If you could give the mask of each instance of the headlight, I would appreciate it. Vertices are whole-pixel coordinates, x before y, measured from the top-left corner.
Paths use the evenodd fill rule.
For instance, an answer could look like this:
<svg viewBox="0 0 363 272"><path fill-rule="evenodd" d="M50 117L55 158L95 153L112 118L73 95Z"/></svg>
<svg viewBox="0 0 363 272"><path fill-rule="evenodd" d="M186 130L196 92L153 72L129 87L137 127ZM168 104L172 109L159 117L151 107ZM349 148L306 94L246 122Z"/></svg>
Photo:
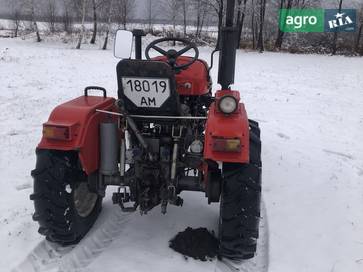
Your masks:
<svg viewBox="0 0 363 272"><path fill-rule="evenodd" d="M220 111L221 111L226 114L230 114L236 111L238 104L237 100L232 96L225 96L220 99L219 106Z"/></svg>

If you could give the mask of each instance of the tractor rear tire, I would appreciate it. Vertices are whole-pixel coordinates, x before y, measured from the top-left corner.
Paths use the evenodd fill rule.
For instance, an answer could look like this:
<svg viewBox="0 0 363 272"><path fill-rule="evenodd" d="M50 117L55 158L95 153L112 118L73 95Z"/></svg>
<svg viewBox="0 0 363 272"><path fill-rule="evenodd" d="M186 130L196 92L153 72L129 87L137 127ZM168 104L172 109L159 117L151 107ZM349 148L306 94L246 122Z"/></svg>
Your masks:
<svg viewBox="0 0 363 272"><path fill-rule="evenodd" d="M219 253L220 257L224 257L235 260L240 260L253 258L256 252L259 232L261 192L261 170L262 166L261 159L261 151L260 130L257 123L250 121L250 161L248 164L224 163L223 168L223 177L222 192L220 206L219 233L219 243L220 241Z"/></svg>
<svg viewBox="0 0 363 272"><path fill-rule="evenodd" d="M38 222L39 226L39 233L45 236L48 241L54 242L65 246L78 243L84 237L96 220L101 210L102 204L102 197L89 191L87 181L87 176L81 167L76 152L71 152L44 150L37 150L37 156L36 169L31 172L34 180L34 192L29 198L34 201L35 212L33 216L33 220Z"/></svg>

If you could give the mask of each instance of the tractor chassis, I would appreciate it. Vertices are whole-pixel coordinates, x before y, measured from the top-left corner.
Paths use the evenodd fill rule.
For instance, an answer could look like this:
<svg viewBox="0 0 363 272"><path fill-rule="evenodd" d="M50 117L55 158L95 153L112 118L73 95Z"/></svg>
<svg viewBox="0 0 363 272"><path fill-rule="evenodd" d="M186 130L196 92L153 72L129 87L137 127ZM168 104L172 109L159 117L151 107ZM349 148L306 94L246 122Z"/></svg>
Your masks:
<svg viewBox="0 0 363 272"><path fill-rule="evenodd" d="M160 191L161 205L161 212L165 215L167 208L167 204L179 206L183 206L183 200L178 194L183 191L196 191L205 192L201 175L197 175L197 168L200 167L203 158L202 154L186 154L184 162L178 162L178 155L179 143L185 127L182 123L188 122L194 120L204 121L208 117L182 116L155 116L129 115L123 110L116 112L101 110L95 110L98 112L119 117L119 126L124 120L125 126L135 134L137 139L144 149L149 151L146 158L138 158L132 154L133 161L127 161L126 143L125 139L121 139L121 143L117 149L117 139L112 140L112 136L117 134L108 132L115 129L115 123L111 124L101 124L101 155L99 177L89 176L89 183L93 189L95 187L95 192L103 194L107 186L119 186L118 191L113 193L112 200L114 204L118 204L124 212L135 212L140 205L140 210L141 214L145 214L154 206L159 204L157 200L151 206L146 203L150 201L147 192L148 188L141 192L137 183L135 186L135 177L142 180L145 175L145 171L156 177L159 174L157 170L147 170L150 164L157 161L157 157L150 151L159 149L157 142L144 138L137 128L134 119L172 119L180 123L172 126L172 137L173 145L171 158L161 159L164 179L167 181ZM177 179L177 164L183 164L187 168L194 169L195 176L185 176ZM138 161L134 170L135 174L133 176L125 175L125 165L130 162L134 163ZM110 154L116 153L113 150L119 150L119 159L120 163L117 171L113 170L117 164L117 155L113 156L115 160L110 160ZM220 186L215 187L216 192L210 192L210 195L220 195ZM131 192L131 188L138 192L139 197L135 198ZM207 203L219 202L210 198ZM220 180L215 180L215 183L220 183ZM171 162L170 172L168 166ZM110 146L110 142L115 144Z"/></svg>

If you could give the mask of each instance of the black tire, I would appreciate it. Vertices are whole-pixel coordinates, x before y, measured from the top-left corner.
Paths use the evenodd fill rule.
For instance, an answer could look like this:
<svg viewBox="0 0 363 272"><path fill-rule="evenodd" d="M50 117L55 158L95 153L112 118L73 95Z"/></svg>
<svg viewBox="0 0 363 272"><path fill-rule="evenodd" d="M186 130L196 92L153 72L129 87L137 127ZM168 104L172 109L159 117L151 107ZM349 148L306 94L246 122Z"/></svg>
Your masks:
<svg viewBox="0 0 363 272"><path fill-rule="evenodd" d="M249 259L254 257L257 247L257 241L259 233L260 210L261 196L261 151L260 130L257 123L250 121L250 162L247 164L224 163L223 168L223 177L222 192L220 206L219 235L220 246L219 251L220 257L224 257L235 260Z"/></svg>
<svg viewBox="0 0 363 272"><path fill-rule="evenodd" d="M34 180L34 192L29 198L34 201L35 212L32 219L39 223L39 233L45 236L47 240L63 245L69 245L78 243L84 237L96 220L101 210L102 204L102 197L89 191L87 184L87 176L80 166L77 152L70 152L43 150L37 150L37 156L36 169L31 172Z"/></svg>

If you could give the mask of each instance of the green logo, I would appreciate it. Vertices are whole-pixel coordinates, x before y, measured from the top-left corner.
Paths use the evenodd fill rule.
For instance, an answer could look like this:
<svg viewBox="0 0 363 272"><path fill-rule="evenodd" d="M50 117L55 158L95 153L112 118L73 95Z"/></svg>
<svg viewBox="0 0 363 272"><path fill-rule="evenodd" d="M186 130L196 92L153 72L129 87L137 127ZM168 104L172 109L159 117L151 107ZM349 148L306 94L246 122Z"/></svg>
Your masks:
<svg viewBox="0 0 363 272"><path fill-rule="evenodd" d="M281 9L279 16L279 27L282 32L324 32L324 9Z"/></svg>

